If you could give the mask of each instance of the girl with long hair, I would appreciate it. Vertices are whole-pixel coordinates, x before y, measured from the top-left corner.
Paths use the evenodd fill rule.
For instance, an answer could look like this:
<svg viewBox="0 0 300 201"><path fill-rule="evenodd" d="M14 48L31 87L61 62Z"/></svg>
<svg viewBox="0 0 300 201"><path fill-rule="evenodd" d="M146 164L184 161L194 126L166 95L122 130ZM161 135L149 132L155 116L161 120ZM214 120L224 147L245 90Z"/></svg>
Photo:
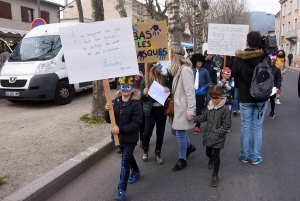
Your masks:
<svg viewBox="0 0 300 201"><path fill-rule="evenodd" d="M286 61L285 59L286 55L284 50L280 50L277 52L276 67L279 68L281 71L281 81L280 88L277 92L275 103L277 104L281 104L280 100L282 84L283 76L288 70L288 68L286 66Z"/></svg>
<svg viewBox="0 0 300 201"><path fill-rule="evenodd" d="M166 87L166 77L162 73L162 64L157 64L152 63L153 67L151 68L148 76L149 80L149 87L145 86L145 78L142 80L140 89L142 94L141 100L143 100L143 108L145 116L145 126L143 140L143 150L144 148L143 160L146 161L148 160L149 145L153 130L156 124L156 149L155 147L156 160L159 165L162 165L164 161L161 157L161 150L163 142L164 135L166 122L166 117L164 114L164 106L158 102L149 95L148 96L148 91L152 83L155 81L164 87L164 90L166 93L170 91L170 89Z"/></svg>
<svg viewBox="0 0 300 201"><path fill-rule="evenodd" d="M172 119L171 132L177 137L179 149L179 159L177 163L172 170L175 171L179 171L187 166L186 158L196 149L191 143L186 134L186 130L193 129L194 127L194 119L196 107L195 93L194 84L194 76L191 61L188 59L184 58L185 52L183 48L184 47L176 46L171 48L171 62L170 73L174 76L172 88L172 92L174 95L174 116Z"/></svg>

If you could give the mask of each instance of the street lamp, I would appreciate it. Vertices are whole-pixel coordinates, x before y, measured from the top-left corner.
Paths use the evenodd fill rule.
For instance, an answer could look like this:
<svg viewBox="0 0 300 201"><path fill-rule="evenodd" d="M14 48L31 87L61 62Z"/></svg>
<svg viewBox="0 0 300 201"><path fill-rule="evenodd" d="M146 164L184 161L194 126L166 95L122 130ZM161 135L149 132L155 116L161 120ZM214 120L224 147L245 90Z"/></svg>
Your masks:
<svg viewBox="0 0 300 201"><path fill-rule="evenodd" d="M69 6L62 7L64 8L62 9L57 12L58 21L60 24L60 12L66 9L67 8L73 8L74 6L73 5L69 5Z"/></svg>
<svg viewBox="0 0 300 201"><path fill-rule="evenodd" d="M194 8L194 31L193 35L194 45L194 50L195 52L196 42L196 10L199 4L199 0L190 0L192 5Z"/></svg>

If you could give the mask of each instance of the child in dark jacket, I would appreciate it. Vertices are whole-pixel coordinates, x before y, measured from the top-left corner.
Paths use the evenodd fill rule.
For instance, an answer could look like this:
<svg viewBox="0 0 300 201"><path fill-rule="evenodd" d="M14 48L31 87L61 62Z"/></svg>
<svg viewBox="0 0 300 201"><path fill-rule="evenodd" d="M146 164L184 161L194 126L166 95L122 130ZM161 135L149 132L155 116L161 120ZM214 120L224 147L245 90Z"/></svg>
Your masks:
<svg viewBox="0 0 300 201"><path fill-rule="evenodd" d="M112 105L107 102L105 108L107 111L112 109L113 109L117 126L112 128L111 132L114 134L119 134L120 148L123 152L121 166L120 181L118 187L118 192L114 200L124 201L126 195L127 183L134 183L140 176L140 172L134 157L133 153L139 139L139 130L142 123L142 110L141 106L139 102L140 96L140 91L134 89L132 77L122 77L118 79L120 84L120 89L117 93L117 98L113 100ZM106 111L106 118L107 123L110 123L110 117ZM132 173L129 178L130 169Z"/></svg>
<svg viewBox="0 0 300 201"><path fill-rule="evenodd" d="M224 92L223 88L219 86L212 86L209 93L210 95L210 101L206 109L203 114L195 117L195 123L207 122L205 130L203 136L203 144L206 148L206 154L209 158L208 167L210 169L214 168L212 176L211 185L213 187L218 187L218 175L220 163L220 151L224 146L226 137L226 133L229 128L230 130L231 124L231 115L228 108L225 104L226 100L223 96Z"/></svg>
<svg viewBox="0 0 300 201"><path fill-rule="evenodd" d="M226 103L225 103L230 111L232 110L233 100L233 94L235 85L234 80L230 78L231 76L231 72L230 68L226 67L222 70L222 79L218 82L218 86L221 86L224 90L224 96L226 100Z"/></svg>

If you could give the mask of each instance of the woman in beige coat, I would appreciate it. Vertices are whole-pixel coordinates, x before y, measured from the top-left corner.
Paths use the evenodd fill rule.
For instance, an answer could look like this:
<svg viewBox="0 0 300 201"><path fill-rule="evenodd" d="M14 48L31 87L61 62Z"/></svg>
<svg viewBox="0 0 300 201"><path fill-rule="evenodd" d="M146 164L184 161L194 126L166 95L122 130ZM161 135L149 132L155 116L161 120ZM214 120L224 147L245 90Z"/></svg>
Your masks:
<svg viewBox="0 0 300 201"><path fill-rule="evenodd" d="M172 126L171 130L173 134L177 137L178 141L179 149L179 160L175 166L174 165L173 171L179 171L187 166L186 157L192 152L196 150L196 149L190 142L186 134L186 130L194 128L194 120L196 105L194 85L194 75L192 69L192 65L190 61L184 57L185 52L183 48L179 46L171 48L171 62L170 73L174 76L172 88L172 93L174 93L174 116L172 122ZM175 91L176 82L178 81L177 87Z"/></svg>

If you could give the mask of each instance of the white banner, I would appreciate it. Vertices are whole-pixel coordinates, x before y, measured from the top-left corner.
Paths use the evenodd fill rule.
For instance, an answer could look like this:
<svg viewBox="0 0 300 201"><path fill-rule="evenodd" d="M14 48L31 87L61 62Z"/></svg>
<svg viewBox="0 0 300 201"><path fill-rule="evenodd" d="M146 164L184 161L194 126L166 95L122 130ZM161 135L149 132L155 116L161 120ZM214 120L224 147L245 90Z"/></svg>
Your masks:
<svg viewBox="0 0 300 201"><path fill-rule="evenodd" d="M130 75L138 74L138 65L132 27L132 21L130 17L126 18L123 18L92 23L60 28L60 34L70 83L75 83L105 79Z"/></svg>
<svg viewBox="0 0 300 201"><path fill-rule="evenodd" d="M214 54L231 56L235 56L235 52L240 49L243 50L246 48L247 35L249 31L249 25L245 25L225 24L209 24L208 37L208 54Z"/></svg>

